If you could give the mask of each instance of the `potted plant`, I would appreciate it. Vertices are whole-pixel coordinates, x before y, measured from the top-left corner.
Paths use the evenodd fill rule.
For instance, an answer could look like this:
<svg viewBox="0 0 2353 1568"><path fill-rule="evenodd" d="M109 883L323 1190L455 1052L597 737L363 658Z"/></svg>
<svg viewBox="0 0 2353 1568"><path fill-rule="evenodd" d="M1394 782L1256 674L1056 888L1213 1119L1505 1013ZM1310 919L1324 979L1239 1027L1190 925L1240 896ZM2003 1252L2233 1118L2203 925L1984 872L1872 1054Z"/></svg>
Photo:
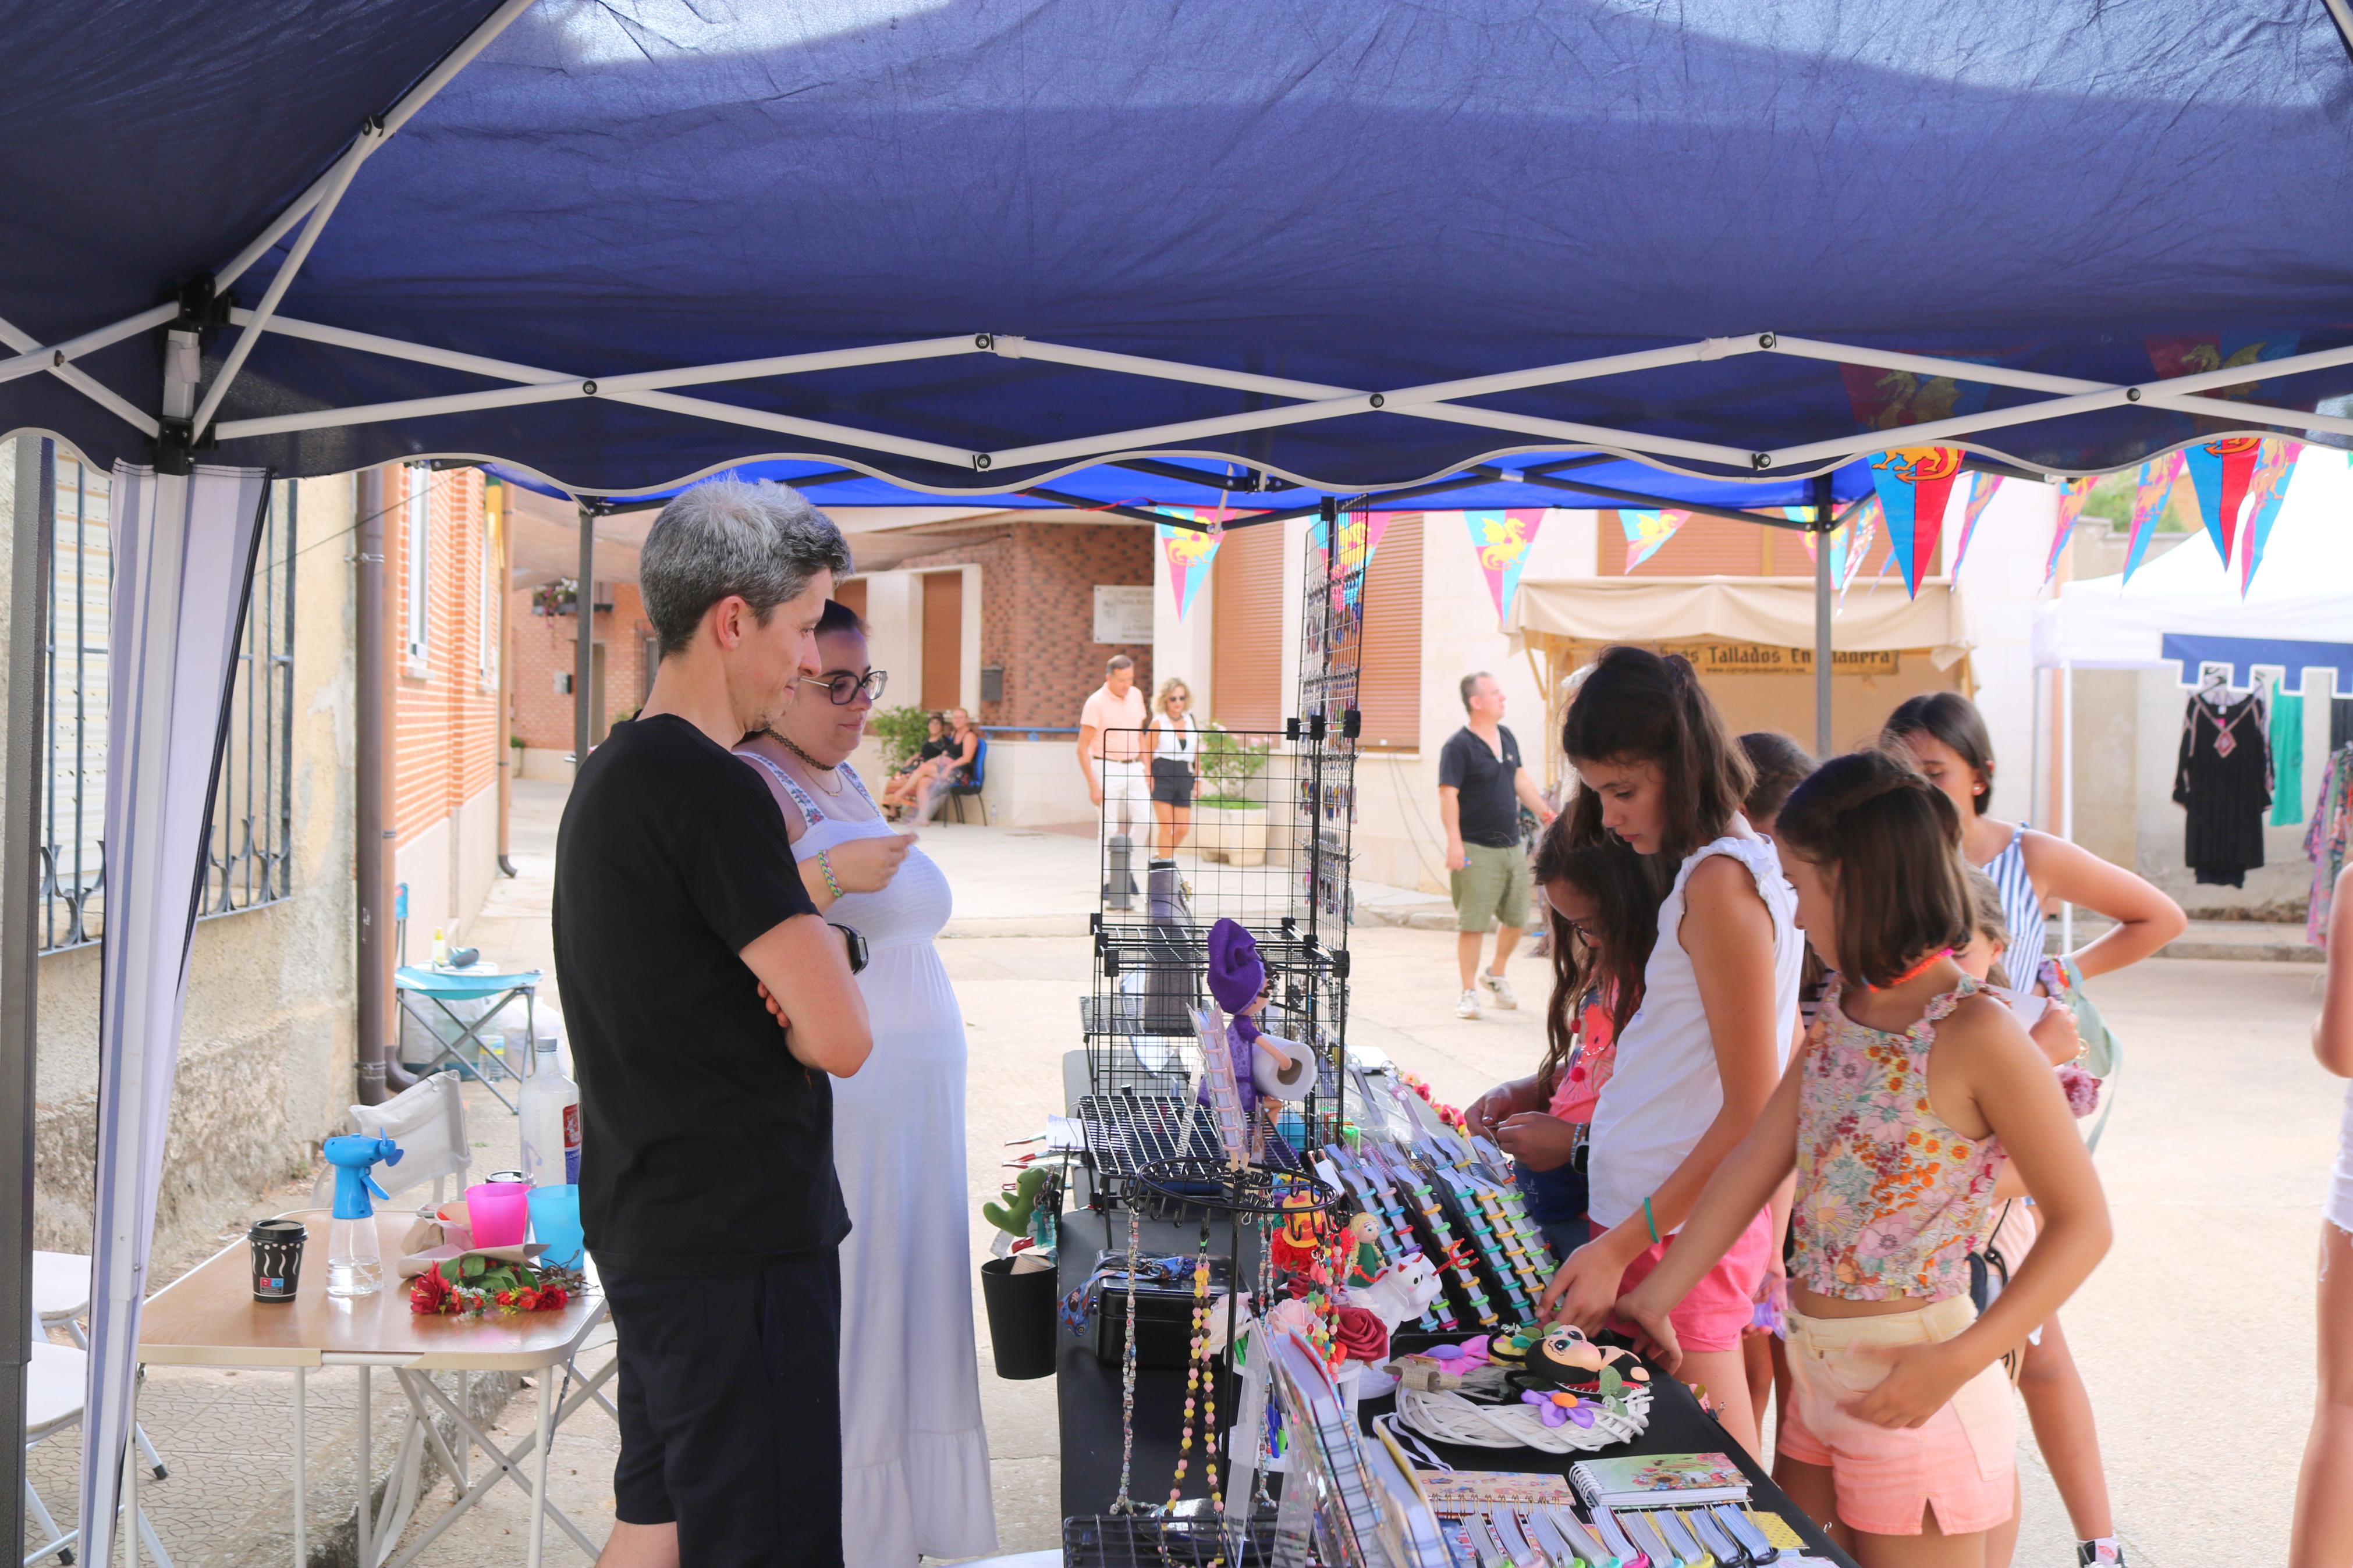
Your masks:
<svg viewBox="0 0 2353 1568"><path fill-rule="evenodd" d="M1203 858L1241 868L1263 865L1268 845L1269 816L1259 780L1270 760L1272 740L1254 741L1240 738L1219 724L1212 723L1201 733L1199 753L1203 790L1195 802L1195 843Z"/></svg>

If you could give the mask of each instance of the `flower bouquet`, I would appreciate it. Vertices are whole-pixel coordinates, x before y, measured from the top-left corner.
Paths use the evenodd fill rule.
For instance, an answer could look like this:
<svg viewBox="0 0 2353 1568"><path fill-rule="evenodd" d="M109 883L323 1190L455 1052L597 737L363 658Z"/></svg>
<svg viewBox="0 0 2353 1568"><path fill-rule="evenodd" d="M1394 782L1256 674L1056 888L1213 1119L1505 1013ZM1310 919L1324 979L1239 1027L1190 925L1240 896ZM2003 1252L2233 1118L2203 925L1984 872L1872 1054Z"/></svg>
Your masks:
<svg viewBox="0 0 2353 1568"><path fill-rule="evenodd" d="M579 1275L557 1268L537 1269L527 1263L503 1260L471 1253L433 1262L410 1280L411 1312L419 1315L467 1315L490 1313L551 1311L563 1310L581 1283Z"/></svg>

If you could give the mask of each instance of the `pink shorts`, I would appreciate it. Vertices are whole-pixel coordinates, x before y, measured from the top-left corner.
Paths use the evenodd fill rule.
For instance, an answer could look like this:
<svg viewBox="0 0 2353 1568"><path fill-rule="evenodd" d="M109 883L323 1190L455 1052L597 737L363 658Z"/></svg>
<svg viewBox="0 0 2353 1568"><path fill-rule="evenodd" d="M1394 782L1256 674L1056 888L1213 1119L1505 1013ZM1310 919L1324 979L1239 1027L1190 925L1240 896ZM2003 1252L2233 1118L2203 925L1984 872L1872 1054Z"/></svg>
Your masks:
<svg viewBox="0 0 2353 1568"><path fill-rule="evenodd" d="M1670 1316L1682 1349L1687 1352L1721 1352L1736 1349L1754 1317L1755 1297L1771 1254L1774 1226L1770 1210L1761 1211L1725 1254L1672 1310ZM1674 1237L1648 1247L1629 1265L1620 1279L1620 1295L1630 1291L1659 1265ZM1630 1326L1612 1320L1610 1327L1628 1332Z"/></svg>
<svg viewBox="0 0 2353 1568"><path fill-rule="evenodd" d="M1787 1347L1792 1388L1778 1437L1778 1453L1794 1461L1828 1468L1832 1473L1839 1519L1855 1530L1878 1535L1914 1536L1921 1533L1924 1510L1933 1507L1939 1529L1947 1535L1988 1531L2011 1517L2017 1426L2009 1383L1999 1362L1985 1367L1919 1428L1885 1427L1862 1420L1843 1408L1887 1376L1889 1351L1905 1345L1944 1342L1968 1328L1976 1314L1965 1294L1905 1313L1850 1319L1813 1319L1791 1310Z"/></svg>

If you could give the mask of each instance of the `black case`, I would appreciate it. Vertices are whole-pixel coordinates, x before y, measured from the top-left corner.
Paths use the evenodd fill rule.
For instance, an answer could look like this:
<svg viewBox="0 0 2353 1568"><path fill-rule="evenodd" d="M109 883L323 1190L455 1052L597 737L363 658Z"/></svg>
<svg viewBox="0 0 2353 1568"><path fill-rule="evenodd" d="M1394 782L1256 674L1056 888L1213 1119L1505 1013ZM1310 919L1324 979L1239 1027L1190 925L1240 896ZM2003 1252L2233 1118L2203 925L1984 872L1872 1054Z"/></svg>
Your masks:
<svg viewBox="0 0 2353 1568"><path fill-rule="evenodd" d="M1190 1361L1193 1309L1195 1305L1190 1258L1178 1279L1156 1284L1148 1277L1136 1293L1136 1363L1141 1370L1183 1369ZM1100 1288L1099 1310L1096 1315L1093 1349L1098 1362L1116 1367L1123 1358L1130 1295L1124 1286L1107 1279ZM1209 1260L1214 1311L1228 1310L1224 1298L1231 1274L1229 1258L1214 1255ZM1115 1266L1124 1255L1113 1253L1105 1255L1100 1266Z"/></svg>

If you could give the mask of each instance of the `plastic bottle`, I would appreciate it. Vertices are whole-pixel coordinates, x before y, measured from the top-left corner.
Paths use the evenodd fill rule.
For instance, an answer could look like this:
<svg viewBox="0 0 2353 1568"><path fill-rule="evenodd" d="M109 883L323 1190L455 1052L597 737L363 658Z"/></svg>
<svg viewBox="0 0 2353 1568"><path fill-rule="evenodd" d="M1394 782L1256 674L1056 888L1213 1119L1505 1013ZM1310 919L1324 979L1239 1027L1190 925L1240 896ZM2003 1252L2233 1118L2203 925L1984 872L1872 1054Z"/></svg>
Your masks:
<svg viewBox="0 0 2353 1568"><path fill-rule="evenodd" d="M522 1168L533 1186L578 1183L580 1152L579 1092L577 1085L562 1072L556 1038L543 1035L536 1039L530 1076L524 1079L519 1091L518 1107L522 1142Z"/></svg>
<svg viewBox="0 0 2353 1568"><path fill-rule="evenodd" d="M369 1173L377 1162L397 1164L404 1152L392 1140L345 1134L326 1140L322 1149L325 1158L335 1169L336 1184L331 1219L328 1264L328 1295L347 1298L375 1293L381 1288L382 1273L377 1232L371 1198L386 1196Z"/></svg>
<svg viewBox="0 0 2353 1568"><path fill-rule="evenodd" d="M432 934L430 954L430 963L437 967L447 965L448 950L444 929L437 925Z"/></svg>

